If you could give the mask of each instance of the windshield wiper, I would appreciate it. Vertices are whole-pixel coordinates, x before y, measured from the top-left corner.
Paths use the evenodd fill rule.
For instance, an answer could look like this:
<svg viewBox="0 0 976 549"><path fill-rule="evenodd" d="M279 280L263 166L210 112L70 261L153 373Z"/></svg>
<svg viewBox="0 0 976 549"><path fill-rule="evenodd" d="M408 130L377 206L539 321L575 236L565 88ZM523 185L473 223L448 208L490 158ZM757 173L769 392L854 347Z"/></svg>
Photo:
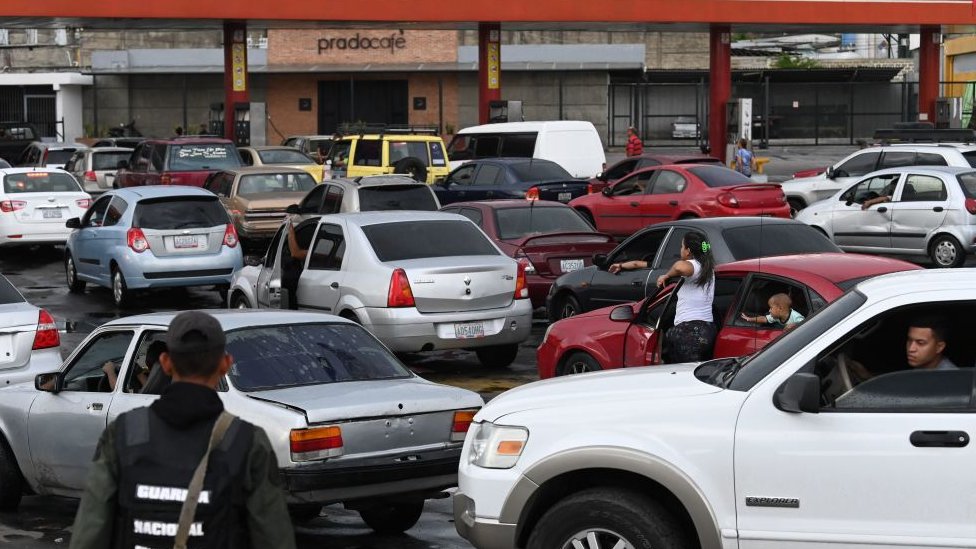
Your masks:
<svg viewBox="0 0 976 549"><path fill-rule="evenodd" d="M710 374L706 381L711 384L723 388L727 388L744 363L744 357L728 358L727 362Z"/></svg>

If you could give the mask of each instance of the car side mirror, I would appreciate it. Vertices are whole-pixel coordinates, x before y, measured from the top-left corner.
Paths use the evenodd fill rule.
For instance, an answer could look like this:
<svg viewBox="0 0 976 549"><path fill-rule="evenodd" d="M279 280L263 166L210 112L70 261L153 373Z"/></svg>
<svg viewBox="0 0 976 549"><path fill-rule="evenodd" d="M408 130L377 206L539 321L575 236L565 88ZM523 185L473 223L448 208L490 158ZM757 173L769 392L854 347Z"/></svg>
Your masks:
<svg viewBox="0 0 976 549"><path fill-rule="evenodd" d="M68 219L65 223L65 227L71 229L76 229L81 228L81 222L78 217Z"/></svg>
<svg viewBox="0 0 976 549"><path fill-rule="evenodd" d="M601 191L602 195L609 197L613 196L612 195L612 188L608 186L609 187L604 187Z"/></svg>
<svg viewBox="0 0 976 549"><path fill-rule="evenodd" d="M611 321L620 322L631 322L634 320L635 316L633 309L630 305L621 305L612 309L609 317Z"/></svg>
<svg viewBox="0 0 976 549"><path fill-rule="evenodd" d="M596 179L600 181L606 182L607 181L607 177L606 173L601 171L596 175Z"/></svg>
<svg viewBox="0 0 976 549"><path fill-rule="evenodd" d="M117 164L117 169L129 169L130 165L128 160L119 160Z"/></svg>
<svg viewBox="0 0 976 549"><path fill-rule="evenodd" d="M789 378L778 388L773 397L773 402L777 409L787 412L796 413L819 413L820 392L821 388L819 376L811 373L796 373Z"/></svg>
<svg viewBox="0 0 976 549"><path fill-rule="evenodd" d="M825 177L829 179L834 179L834 175L835 171L833 166L829 166L826 171L825 173Z"/></svg>
<svg viewBox="0 0 976 549"><path fill-rule="evenodd" d="M48 373L38 374L35 378L35 390L49 392L56 394L62 391L64 380L63 375L59 372Z"/></svg>
<svg viewBox="0 0 976 549"><path fill-rule="evenodd" d="M592 264L598 268L602 269L606 267L607 260L608 258L607 254L598 253L592 256Z"/></svg>
<svg viewBox="0 0 976 549"><path fill-rule="evenodd" d="M285 213L291 215L299 215L301 214L301 210L299 205L297 204L291 204L286 208Z"/></svg>

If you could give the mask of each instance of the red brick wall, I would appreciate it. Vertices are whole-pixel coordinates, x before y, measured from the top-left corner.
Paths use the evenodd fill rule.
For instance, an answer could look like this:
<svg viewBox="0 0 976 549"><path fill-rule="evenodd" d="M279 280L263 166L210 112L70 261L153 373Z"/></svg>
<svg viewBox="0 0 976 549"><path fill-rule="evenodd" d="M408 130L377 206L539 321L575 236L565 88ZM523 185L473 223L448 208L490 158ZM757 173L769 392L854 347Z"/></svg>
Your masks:
<svg viewBox="0 0 976 549"><path fill-rule="evenodd" d="M268 67L279 65L341 64L360 65L367 63L398 63L411 64L427 62L457 62L457 30L421 30L319 29L268 29ZM358 36L358 44L367 41L372 47L366 49L349 47L349 40ZM384 48L379 46L399 42L404 47ZM346 49L340 49L339 40L346 40Z"/></svg>

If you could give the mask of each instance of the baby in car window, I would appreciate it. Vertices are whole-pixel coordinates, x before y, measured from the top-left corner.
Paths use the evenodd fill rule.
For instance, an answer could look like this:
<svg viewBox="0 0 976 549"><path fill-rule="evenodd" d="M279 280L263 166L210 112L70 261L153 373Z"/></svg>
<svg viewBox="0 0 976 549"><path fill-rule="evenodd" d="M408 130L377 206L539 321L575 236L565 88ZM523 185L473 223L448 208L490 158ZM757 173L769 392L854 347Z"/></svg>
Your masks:
<svg viewBox="0 0 976 549"><path fill-rule="evenodd" d="M786 329L791 329L804 320L804 316L792 308L792 302L790 297L784 293L778 293L770 297L768 301L769 310L769 314L765 315L749 316L741 312L742 319L748 322L759 324L768 324L778 327L782 327Z"/></svg>

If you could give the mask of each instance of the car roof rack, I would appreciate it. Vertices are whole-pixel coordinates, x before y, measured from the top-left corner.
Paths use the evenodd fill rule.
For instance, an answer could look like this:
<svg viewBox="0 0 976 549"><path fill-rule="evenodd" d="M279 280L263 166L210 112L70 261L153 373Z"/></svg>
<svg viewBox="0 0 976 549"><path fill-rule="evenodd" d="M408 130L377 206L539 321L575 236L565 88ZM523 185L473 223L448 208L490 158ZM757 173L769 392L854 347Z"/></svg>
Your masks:
<svg viewBox="0 0 976 549"><path fill-rule="evenodd" d="M873 138L882 144L907 143L946 143L969 144L976 143L976 130L960 128L891 128L889 129L879 129L874 132Z"/></svg>
<svg viewBox="0 0 976 549"><path fill-rule="evenodd" d="M402 134L406 135L415 134L439 135L439 130L437 126L415 125L399 125L356 123L339 124L336 134L340 137L348 135L358 135L361 137L367 134L378 134L382 136L386 134Z"/></svg>

